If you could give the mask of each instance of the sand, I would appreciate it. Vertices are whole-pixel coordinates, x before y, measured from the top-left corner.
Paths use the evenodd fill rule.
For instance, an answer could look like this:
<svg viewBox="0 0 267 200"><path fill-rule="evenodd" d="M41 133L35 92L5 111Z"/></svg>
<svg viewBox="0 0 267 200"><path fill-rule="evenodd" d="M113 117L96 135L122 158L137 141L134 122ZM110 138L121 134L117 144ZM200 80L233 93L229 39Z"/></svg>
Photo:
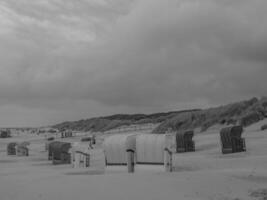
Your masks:
<svg viewBox="0 0 267 200"><path fill-rule="evenodd" d="M12 138L4 139L0 139L0 200L86 200L90 199L95 200L167 200L184 200L212 200L216 199L221 200L226 200L267 199L266 188L267 190L267 131L259 131L261 124L266 123L266 119L245 129L244 136L246 138L247 152L224 155L221 154L218 131L215 127L204 133L197 134L194 138L196 145L196 152L179 154L174 154L174 160L175 172L170 173L164 172L163 166L154 166L140 165L136 166L136 173L132 174L128 174L125 166L114 167L107 167L104 171L101 151L96 151L95 155L92 159L92 167L85 169L74 169L69 165L53 165L47 159L47 152L44 151L44 137L40 136L34 136L26 134ZM31 141L29 157L6 156L5 148L7 143L11 141L25 141L23 140ZM64 141L79 141L80 138L71 138Z"/></svg>

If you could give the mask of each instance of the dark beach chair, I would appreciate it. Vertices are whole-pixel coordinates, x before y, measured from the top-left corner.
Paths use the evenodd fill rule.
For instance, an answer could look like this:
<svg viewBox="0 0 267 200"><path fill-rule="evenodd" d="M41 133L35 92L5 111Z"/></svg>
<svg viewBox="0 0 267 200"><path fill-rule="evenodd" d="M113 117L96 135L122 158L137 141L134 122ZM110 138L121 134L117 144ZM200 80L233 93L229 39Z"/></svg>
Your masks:
<svg viewBox="0 0 267 200"><path fill-rule="evenodd" d="M11 137L11 133L10 130L1 130L0 133L0 138L7 138Z"/></svg>
<svg viewBox="0 0 267 200"><path fill-rule="evenodd" d="M180 131L176 133L176 149L177 153L188 152L194 152L195 150L195 143L192 139L194 135L194 131L192 130L188 130L190 131Z"/></svg>
<svg viewBox="0 0 267 200"><path fill-rule="evenodd" d="M245 139L241 137L241 136L243 132L243 127L241 126L233 126L224 128L220 131L221 144L223 154L240 152L245 151L246 151L246 148Z"/></svg>
<svg viewBox="0 0 267 200"><path fill-rule="evenodd" d="M17 143L16 142L12 142L8 144L7 147L7 155L16 155L16 147Z"/></svg>
<svg viewBox="0 0 267 200"><path fill-rule="evenodd" d="M70 164L71 162L71 153L70 155L69 150L71 147L71 143L61 142L52 142L49 146L49 158L52 159L52 163L55 164Z"/></svg>

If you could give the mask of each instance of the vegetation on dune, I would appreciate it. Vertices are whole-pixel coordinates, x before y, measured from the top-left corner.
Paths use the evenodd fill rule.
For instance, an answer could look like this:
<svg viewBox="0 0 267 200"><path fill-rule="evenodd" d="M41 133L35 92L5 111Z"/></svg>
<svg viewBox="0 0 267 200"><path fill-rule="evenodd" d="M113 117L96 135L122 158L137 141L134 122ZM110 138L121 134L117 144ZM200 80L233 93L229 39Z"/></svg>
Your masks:
<svg viewBox="0 0 267 200"><path fill-rule="evenodd" d="M226 124L224 125L239 124L245 126L247 126L259 121L266 117L267 111L267 99L265 98L260 99L260 100L256 98L252 98L251 100L234 103L219 107L202 110L190 112L179 114L170 119L165 121L158 126L153 132L156 133L163 133L170 129L174 131L177 130L192 129L200 127L203 132L208 128L216 124Z"/></svg>
<svg viewBox="0 0 267 200"><path fill-rule="evenodd" d="M199 128L203 131L216 124L221 124L225 125L238 124L245 126L250 125L261 120L267 116L267 98L266 97L259 99L255 98L245 101L243 101L213 108L205 109L201 110L199 109L178 111L162 113L147 114L132 114L134 115L120 114L114 115L71 122L65 122L53 126L53 128L62 129L69 129L81 131L88 131L97 132L106 131L120 127L135 124L159 123L159 126L152 131L155 133L164 133L168 130L173 130L171 131Z"/></svg>
<svg viewBox="0 0 267 200"><path fill-rule="evenodd" d="M53 128L56 128L60 130L67 129L69 129L79 131L86 131L101 132L106 131L117 128L122 126L126 126L134 124L160 123L165 121L167 119L171 118L177 114L192 111L197 111L195 110L181 110L183 111L178 111L162 113L148 114L149 115L143 114L132 114L134 115L121 114L113 115L104 117L94 118L83 120L76 121L72 122L64 122L60 124L54 125Z"/></svg>

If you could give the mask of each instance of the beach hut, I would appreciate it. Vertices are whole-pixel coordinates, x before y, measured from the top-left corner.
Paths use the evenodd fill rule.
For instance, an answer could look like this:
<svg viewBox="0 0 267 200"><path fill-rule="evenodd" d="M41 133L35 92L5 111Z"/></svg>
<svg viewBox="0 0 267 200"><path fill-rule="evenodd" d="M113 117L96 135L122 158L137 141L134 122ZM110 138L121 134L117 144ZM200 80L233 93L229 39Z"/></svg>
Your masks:
<svg viewBox="0 0 267 200"><path fill-rule="evenodd" d="M189 130L187 131L178 131L176 134L176 152L178 153L187 152L191 152L195 151L195 143L192 139L194 135L194 131L193 130Z"/></svg>
<svg viewBox="0 0 267 200"><path fill-rule="evenodd" d="M221 129L220 134L221 143L222 151L223 154L230 153L232 153L246 151L245 139L241 137L243 131L243 127L241 126L231 126L229 127L228 127Z"/></svg>
<svg viewBox="0 0 267 200"><path fill-rule="evenodd" d="M139 164L164 164L164 152L166 145L167 147L166 140L166 135L164 134L142 134L136 136L136 163Z"/></svg>
<svg viewBox="0 0 267 200"><path fill-rule="evenodd" d="M71 147L71 143L55 141L49 144L48 151L48 159L53 161L53 164L66 164L71 163L71 156L69 152L69 150Z"/></svg>
<svg viewBox="0 0 267 200"><path fill-rule="evenodd" d="M136 135L134 134L115 134L117 135L113 135L106 138L105 139L103 143L103 146L107 165L126 165L127 163L127 150L130 149L134 151L135 151L135 147L136 141L135 139Z"/></svg>
<svg viewBox="0 0 267 200"><path fill-rule="evenodd" d="M7 147L7 155L16 155L16 147L17 143L16 142L12 142L8 144Z"/></svg>

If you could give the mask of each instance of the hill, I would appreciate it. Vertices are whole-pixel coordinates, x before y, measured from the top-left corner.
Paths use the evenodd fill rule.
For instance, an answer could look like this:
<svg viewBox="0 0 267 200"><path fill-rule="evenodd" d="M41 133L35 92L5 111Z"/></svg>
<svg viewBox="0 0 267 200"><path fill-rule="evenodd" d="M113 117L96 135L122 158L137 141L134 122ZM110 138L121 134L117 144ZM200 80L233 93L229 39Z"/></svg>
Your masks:
<svg viewBox="0 0 267 200"><path fill-rule="evenodd" d="M135 124L158 123L160 125L153 130L154 133L163 133L170 129L171 131L190 129L199 128L203 131L216 124L230 125L231 124L240 124L244 126L247 126L259 121L267 117L267 97L260 98L262 99L254 98L248 100L208 109L200 109L186 110L162 113L147 114L132 114L134 115L120 114L77 121L71 122L64 122L53 126L53 128L62 129L70 129L80 131L84 131L101 132L106 131L120 127Z"/></svg>
<svg viewBox="0 0 267 200"><path fill-rule="evenodd" d="M259 99L253 98L249 100L230 104L223 106L196 111L183 113L177 115L172 118L166 120L159 125L153 132L156 133L162 133L169 129L174 130L181 130L199 128L203 131L216 124L229 125L239 124L245 126L245 127L257 122L267 117L267 98L263 98Z"/></svg>
<svg viewBox="0 0 267 200"><path fill-rule="evenodd" d="M79 120L79 121L68 122L64 122L53 126L52 127L60 130L65 129L69 129L79 131L84 131L101 132L106 131L117 128L122 126L126 126L134 124L146 124L151 123L156 124L161 123L179 114L189 112L198 111L198 109L194 109L192 110L187 110L168 112L164 113L144 114L118 114L114 115L95 118Z"/></svg>

